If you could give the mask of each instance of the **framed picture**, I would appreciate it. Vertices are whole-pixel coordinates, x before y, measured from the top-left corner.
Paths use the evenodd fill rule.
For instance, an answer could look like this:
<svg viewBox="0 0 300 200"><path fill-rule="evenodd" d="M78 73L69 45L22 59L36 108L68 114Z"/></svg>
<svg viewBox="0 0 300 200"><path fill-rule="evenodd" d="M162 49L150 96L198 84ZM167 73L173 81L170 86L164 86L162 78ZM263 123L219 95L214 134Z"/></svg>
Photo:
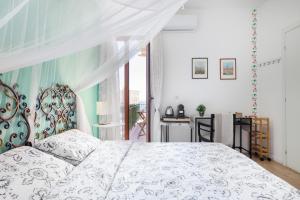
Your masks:
<svg viewBox="0 0 300 200"><path fill-rule="evenodd" d="M220 61L220 79L223 80L236 80L236 58L221 58Z"/></svg>
<svg viewBox="0 0 300 200"><path fill-rule="evenodd" d="M192 79L208 79L208 58L192 58Z"/></svg>

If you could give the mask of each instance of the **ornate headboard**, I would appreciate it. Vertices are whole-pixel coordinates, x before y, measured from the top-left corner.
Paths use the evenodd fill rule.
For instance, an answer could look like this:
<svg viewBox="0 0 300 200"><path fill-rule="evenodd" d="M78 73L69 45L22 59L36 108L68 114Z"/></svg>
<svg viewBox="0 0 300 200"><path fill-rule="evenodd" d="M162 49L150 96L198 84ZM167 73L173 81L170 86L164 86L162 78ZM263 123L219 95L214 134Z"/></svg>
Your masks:
<svg viewBox="0 0 300 200"><path fill-rule="evenodd" d="M0 153L4 152L12 148L24 145L30 145L30 142L27 141L30 135L30 126L28 121L28 117L30 113L30 109L27 106L26 100L26 96L18 93L16 90L18 84L16 84L11 87L4 83L0 79Z"/></svg>
<svg viewBox="0 0 300 200"><path fill-rule="evenodd" d="M44 90L41 90L37 98L36 110L35 115L35 124L34 122L35 130L35 139L42 139L47 137L53 135L63 132L67 130L72 129L77 127L76 118L76 96L74 92L66 85L56 84Z"/></svg>

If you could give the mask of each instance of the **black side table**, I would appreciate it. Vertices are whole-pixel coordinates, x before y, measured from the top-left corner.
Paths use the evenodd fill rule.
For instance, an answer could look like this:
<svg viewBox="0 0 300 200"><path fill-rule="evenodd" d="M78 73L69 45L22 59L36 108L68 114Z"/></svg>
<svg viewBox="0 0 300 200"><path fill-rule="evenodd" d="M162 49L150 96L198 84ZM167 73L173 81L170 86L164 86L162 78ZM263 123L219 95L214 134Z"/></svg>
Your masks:
<svg viewBox="0 0 300 200"><path fill-rule="evenodd" d="M233 144L232 148L235 149L239 149L242 154L242 150L243 150L248 153L250 158L252 158L252 118L248 117L237 117L236 114L233 114ZM243 130L242 132L243 127L249 127L249 133L248 131L249 137L249 149L245 149L242 145L242 140ZM236 126L238 126L240 127L239 131L240 139L240 145L238 146L237 147L235 143L236 131Z"/></svg>

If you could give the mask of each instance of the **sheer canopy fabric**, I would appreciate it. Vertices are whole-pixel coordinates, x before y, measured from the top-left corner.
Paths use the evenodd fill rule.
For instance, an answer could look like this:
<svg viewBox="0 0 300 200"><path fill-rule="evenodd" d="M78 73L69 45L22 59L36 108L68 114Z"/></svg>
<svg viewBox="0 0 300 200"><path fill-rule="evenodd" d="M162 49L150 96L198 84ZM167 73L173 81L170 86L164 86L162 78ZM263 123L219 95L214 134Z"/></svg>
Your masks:
<svg viewBox="0 0 300 200"><path fill-rule="evenodd" d="M116 71L112 76L108 78L100 84L99 88L100 92L99 91L100 97L99 96L100 101L102 101L106 102L106 104L108 116L104 117L105 116L100 116L99 118L99 122L101 123L103 119L100 118L102 117L107 118L110 122L118 124L121 124L121 117L120 117L122 113L121 108L120 93L119 72L120 71ZM121 130L121 126L116 126L118 127L107 129L101 129L100 131L101 139L116 140L122 140L123 138L123 134Z"/></svg>
<svg viewBox="0 0 300 200"><path fill-rule="evenodd" d="M18 1L14 0L8 0L6 1L2 1L0 4L1 5L0 10L0 29L6 24L13 18L14 18L16 14L20 12L24 7L24 6L28 4L29 0Z"/></svg>
<svg viewBox="0 0 300 200"><path fill-rule="evenodd" d="M73 0L9 0L0 2L0 73L15 71L13 73L16 78L23 67L30 67L28 76L33 78L33 86L30 90L30 99L34 98L39 87L49 87L50 83L61 82L67 84L74 88L76 93L95 85L114 75L120 66L124 64L156 36L178 10L188 0ZM88 49L97 49L100 53L90 62L80 62L81 57L79 52ZM83 127L87 127L87 118L84 113L84 108L79 104L80 113ZM105 46L108 43L118 46L117 50L107 55ZM73 72L68 74L65 70ZM42 66L42 69L35 69Z"/></svg>
<svg viewBox="0 0 300 200"><path fill-rule="evenodd" d="M141 47L137 43L143 42L145 45L163 27L186 0L95 0L91 1L81 0L66 0L62 1L56 0L30 0L24 8L19 10L15 17L7 22L0 30L0 60L1 72L6 72L26 66L32 65L63 56L98 45L113 39L127 42L130 45L129 50Z"/></svg>
<svg viewBox="0 0 300 200"><path fill-rule="evenodd" d="M90 87L99 82L100 82L113 75L113 74L119 67L127 62L136 54L150 42L162 29L172 17L178 10L187 0L174 1L176 0L166 0L163 4L165 5L167 1L169 6L170 7L166 7L159 12L152 13L150 18L144 18L134 21L137 23L130 24L133 30L129 32L120 33L115 35L116 36L114 42L118 44L119 50L112 55L105 58L105 61L101 60L102 64L91 74L85 78L85 81L81 82L76 90L79 91ZM148 0L153 2L155 0Z"/></svg>
<svg viewBox="0 0 300 200"><path fill-rule="evenodd" d="M105 118L113 123L121 123L121 119L120 117L121 113L120 90L119 74L119 70L116 70L111 76L107 77L104 81L100 81L99 88L99 101L103 101L106 102L107 116L99 116L99 122L101 123L104 117ZM99 58L100 67L105 61L108 57L113 57L119 49L117 44L111 41L101 45ZM114 140L118 140L123 139L122 134L119 127L107 129L99 129L102 140L105 135L105 139ZM114 68L114 66L110 66Z"/></svg>
<svg viewBox="0 0 300 200"><path fill-rule="evenodd" d="M163 57L164 59L163 52L163 35L164 34L160 33L151 41L151 45L150 47L151 51L150 56L151 54L151 66L150 70L151 84L151 94L153 98L152 109L151 113L153 113L151 121L153 133L151 135L151 141L156 142L162 141L161 140L161 131L160 127L161 109L161 103L163 84L163 70L164 62Z"/></svg>
<svg viewBox="0 0 300 200"><path fill-rule="evenodd" d="M33 133L35 131L34 124L34 114L37 96L41 89L45 89L57 83L66 84L73 88L77 87L79 81L83 79L84 74L92 73L99 65L99 48L96 47L67 56L49 61L29 67L24 68L7 73L3 73L0 77L1 80L11 86L16 83L18 84L18 91L27 96L27 102L32 114L29 117L29 122ZM91 125L97 122L97 117L96 116L91 117L90 109L92 103L96 108L96 98L89 101L82 100L86 91L90 91L89 89L81 92L76 92L77 96L77 124L79 129L87 133L91 133ZM0 95L0 103L3 102L2 95ZM34 135L32 133L30 141L33 141ZM95 131L94 135L98 135Z"/></svg>

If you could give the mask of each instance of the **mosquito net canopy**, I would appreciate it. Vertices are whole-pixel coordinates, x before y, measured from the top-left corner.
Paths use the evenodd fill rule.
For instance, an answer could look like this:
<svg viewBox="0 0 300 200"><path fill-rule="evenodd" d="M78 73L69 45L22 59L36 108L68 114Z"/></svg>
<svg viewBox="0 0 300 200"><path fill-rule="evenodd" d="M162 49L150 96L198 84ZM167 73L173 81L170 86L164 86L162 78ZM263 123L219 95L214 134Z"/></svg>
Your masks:
<svg viewBox="0 0 300 200"><path fill-rule="evenodd" d="M74 53L78 51L97 46L109 41L122 42L123 46L111 57L120 61L121 57L128 57L157 34L183 4L187 0L87 0L7 0L5 1L0 1L0 68L1 72L11 71L19 68L32 65ZM106 57L107 61L111 59Z"/></svg>
<svg viewBox="0 0 300 200"><path fill-rule="evenodd" d="M120 66L124 64L134 55L157 35L165 25L187 0L6 0L0 2L0 73L4 73L3 78L12 82L25 79L21 75L26 75L31 81L26 81L27 85L22 85L28 92L33 108L38 89L44 84L49 84L56 81L63 82L69 85L77 92L84 90L104 80L114 74ZM82 105L78 105L79 124L87 128L87 122Z"/></svg>

